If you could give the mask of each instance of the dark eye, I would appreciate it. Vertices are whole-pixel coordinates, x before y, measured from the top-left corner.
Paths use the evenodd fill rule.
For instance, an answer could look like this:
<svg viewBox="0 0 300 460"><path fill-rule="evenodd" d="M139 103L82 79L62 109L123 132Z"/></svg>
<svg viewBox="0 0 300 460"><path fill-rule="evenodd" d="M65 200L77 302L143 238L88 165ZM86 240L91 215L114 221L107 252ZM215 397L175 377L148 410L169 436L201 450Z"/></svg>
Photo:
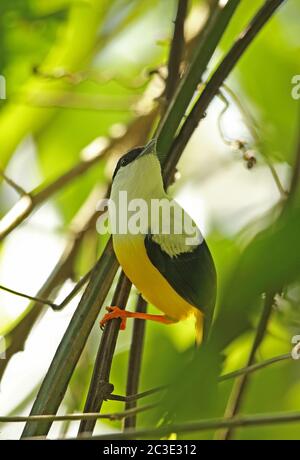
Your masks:
<svg viewBox="0 0 300 460"><path fill-rule="evenodd" d="M126 158L122 158L120 163L120 167L121 165L122 167L127 165L128 164L128 160L127 162Z"/></svg>

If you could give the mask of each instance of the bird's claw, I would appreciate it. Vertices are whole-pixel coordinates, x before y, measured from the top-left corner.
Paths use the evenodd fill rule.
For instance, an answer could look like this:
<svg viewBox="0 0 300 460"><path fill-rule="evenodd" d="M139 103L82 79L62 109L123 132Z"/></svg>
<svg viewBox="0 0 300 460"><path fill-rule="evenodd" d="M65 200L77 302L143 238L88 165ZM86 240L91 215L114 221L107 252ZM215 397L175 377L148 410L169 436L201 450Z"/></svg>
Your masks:
<svg viewBox="0 0 300 460"><path fill-rule="evenodd" d="M114 306L109 306L105 309L110 313L105 314L101 321L100 322L100 326L101 330L103 330L106 323L111 320L114 319L121 319L120 331L121 330L125 330L126 326L126 321L127 317L126 316L126 312L118 307Z"/></svg>

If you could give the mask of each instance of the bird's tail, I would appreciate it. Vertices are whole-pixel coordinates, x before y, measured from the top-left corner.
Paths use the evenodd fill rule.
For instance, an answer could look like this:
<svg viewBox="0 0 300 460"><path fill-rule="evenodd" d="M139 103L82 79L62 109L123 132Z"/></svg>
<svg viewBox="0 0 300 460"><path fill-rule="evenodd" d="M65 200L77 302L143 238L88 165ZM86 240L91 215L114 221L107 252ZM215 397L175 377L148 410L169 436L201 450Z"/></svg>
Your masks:
<svg viewBox="0 0 300 460"><path fill-rule="evenodd" d="M194 316L195 314L195 339L197 347L198 345L199 347L202 342L203 338L203 327L204 319L203 315L200 311L195 309Z"/></svg>

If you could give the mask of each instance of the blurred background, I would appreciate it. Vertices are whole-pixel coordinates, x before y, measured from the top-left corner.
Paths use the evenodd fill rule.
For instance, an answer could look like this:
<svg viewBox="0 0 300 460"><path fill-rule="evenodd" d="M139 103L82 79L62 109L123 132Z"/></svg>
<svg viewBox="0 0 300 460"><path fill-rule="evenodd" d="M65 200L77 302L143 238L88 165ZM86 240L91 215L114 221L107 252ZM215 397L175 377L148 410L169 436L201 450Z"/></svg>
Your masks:
<svg viewBox="0 0 300 460"><path fill-rule="evenodd" d="M104 196L118 157L133 146L145 143L154 131L163 88L177 2L156 0L2 0L0 6L0 74L5 77L6 87L0 102L0 162L2 178L0 188L0 285L34 296L49 298L56 303L62 301L76 283L95 263L105 244L105 238L96 233L95 214L97 201ZM296 151L299 104L292 96L292 78L300 73L300 1L289 0L264 29L240 61L191 139L178 166L177 179L169 191L193 217L206 237L215 259L218 273L220 297L237 261L247 246L260 231L270 226L277 216L286 198ZM81 296L77 296L60 312L0 290L0 334L6 338L6 359L0 359L0 415L28 414L41 382ZM243 414L300 410L300 369L298 361L286 360L256 372L251 378L243 406ZM181 356L193 343L193 325L188 322L168 327L147 323L147 328L140 390L145 390L168 382ZM299 283L293 282L277 302L259 353L260 360L290 352L292 336L300 334ZM96 323L65 397L60 413L82 411L101 332ZM227 30L207 72L207 78L262 2L243 0ZM132 325L129 321L126 331L120 333L111 376L117 394L124 394ZM235 437L241 439L299 439L299 425L244 428L236 431ZM208 13L209 1L192 0L185 25L186 50L187 54ZM253 338L251 330L232 343L224 365L225 373L245 366ZM220 385L214 416L222 416L232 387L232 380ZM54 424L49 436L77 435L78 422ZM15 438L21 434L23 424L0 424L0 439ZM98 422L95 433L120 430L120 422ZM154 416L147 412L139 416L139 426L152 426ZM120 411L123 407L117 402L106 402L104 412ZM136 294L133 290L128 307L134 308ZM212 439L213 432L200 435Z"/></svg>

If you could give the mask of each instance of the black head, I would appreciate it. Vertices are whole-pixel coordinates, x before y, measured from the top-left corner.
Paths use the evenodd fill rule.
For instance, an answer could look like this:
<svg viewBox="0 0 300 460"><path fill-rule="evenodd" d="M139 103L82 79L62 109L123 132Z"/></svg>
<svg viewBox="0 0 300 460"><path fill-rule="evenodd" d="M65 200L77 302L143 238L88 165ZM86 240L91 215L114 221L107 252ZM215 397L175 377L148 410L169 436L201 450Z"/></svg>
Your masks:
<svg viewBox="0 0 300 460"><path fill-rule="evenodd" d="M118 162L114 171L113 178L115 177L119 169L126 166L136 159L143 151L145 147L136 147L125 154L120 158Z"/></svg>

